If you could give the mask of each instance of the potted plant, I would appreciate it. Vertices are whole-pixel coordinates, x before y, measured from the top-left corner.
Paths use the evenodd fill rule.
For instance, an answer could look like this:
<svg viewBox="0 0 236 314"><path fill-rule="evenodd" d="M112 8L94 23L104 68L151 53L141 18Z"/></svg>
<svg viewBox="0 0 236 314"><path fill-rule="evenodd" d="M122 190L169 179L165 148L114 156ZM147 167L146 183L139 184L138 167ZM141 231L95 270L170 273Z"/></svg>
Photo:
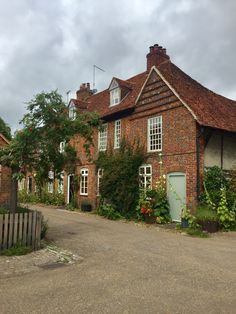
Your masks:
<svg viewBox="0 0 236 314"><path fill-rule="evenodd" d="M189 220L192 219L192 216L189 210L186 207L182 209L181 216L181 227L184 228L188 228L190 224L189 225Z"/></svg>
<svg viewBox="0 0 236 314"><path fill-rule="evenodd" d="M216 232L219 230L219 223L216 211L212 209L207 206L201 206L197 208L196 214L196 218L197 222L202 228L202 230L206 231L211 233Z"/></svg>
<svg viewBox="0 0 236 314"><path fill-rule="evenodd" d="M141 213L144 217L144 221L149 224L155 223L156 221L156 216L155 216L153 211L152 208L151 208L147 206L146 207L142 206L140 211Z"/></svg>

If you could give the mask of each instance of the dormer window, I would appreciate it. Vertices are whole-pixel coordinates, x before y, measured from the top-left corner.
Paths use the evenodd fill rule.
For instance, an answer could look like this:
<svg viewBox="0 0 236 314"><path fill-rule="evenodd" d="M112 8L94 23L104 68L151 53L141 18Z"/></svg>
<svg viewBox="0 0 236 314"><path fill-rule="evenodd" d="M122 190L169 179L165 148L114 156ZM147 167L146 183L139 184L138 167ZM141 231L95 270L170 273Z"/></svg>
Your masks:
<svg viewBox="0 0 236 314"><path fill-rule="evenodd" d="M72 103L69 107L69 117L71 120L75 120L76 118L76 109L74 104Z"/></svg>
<svg viewBox="0 0 236 314"><path fill-rule="evenodd" d="M116 105L120 103L121 93L120 88L116 80L114 78L111 84L109 89L110 91L110 106L112 106Z"/></svg>

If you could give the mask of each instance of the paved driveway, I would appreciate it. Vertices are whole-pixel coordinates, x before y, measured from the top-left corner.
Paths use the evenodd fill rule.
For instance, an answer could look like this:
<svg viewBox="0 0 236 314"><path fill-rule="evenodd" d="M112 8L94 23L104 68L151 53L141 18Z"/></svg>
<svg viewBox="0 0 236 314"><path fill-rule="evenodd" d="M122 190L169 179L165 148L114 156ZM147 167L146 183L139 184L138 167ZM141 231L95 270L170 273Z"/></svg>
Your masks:
<svg viewBox="0 0 236 314"><path fill-rule="evenodd" d="M58 268L43 269L18 276L0 279L0 313L7 313L126 313L236 313L236 233L217 234L208 239L193 238L171 231L163 230L157 227L148 227L130 222L110 221L94 215L70 212L55 209L41 208L45 215L49 220L49 236L58 246L82 257L78 262L72 265Z"/></svg>

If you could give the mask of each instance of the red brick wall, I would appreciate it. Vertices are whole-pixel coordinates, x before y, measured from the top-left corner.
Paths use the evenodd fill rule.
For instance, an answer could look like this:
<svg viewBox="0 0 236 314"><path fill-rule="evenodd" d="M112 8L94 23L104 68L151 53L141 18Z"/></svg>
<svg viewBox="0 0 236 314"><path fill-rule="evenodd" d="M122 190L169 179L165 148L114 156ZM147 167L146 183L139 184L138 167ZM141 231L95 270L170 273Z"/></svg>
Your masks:
<svg viewBox="0 0 236 314"><path fill-rule="evenodd" d="M0 205L3 204L9 203L10 196L11 178L11 170L7 167L3 167L2 165L0 172ZM6 145L7 145L6 141L0 136L0 148Z"/></svg>

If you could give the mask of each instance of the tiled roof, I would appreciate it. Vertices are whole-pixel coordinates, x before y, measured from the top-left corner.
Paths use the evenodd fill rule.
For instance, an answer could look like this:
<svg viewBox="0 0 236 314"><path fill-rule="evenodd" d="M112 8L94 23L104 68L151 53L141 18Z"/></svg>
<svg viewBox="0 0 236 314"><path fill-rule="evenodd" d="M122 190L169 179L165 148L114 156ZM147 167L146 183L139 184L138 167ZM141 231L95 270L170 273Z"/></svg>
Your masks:
<svg viewBox="0 0 236 314"><path fill-rule="evenodd" d="M188 105L195 115L199 124L210 127L215 128L222 129L233 132L236 132L236 101L231 100L215 93L206 88L186 74L171 62L167 61L159 65L158 69L163 76L174 89L178 94L183 101Z"/></svg>
<svg viewBox="0 0 236 314"><path fill-rule="evenodd" d="M9 144L11 142L7 139L6 138L1 132L0 134L1 139L2 138L5 143Z"/></svg>
<svg viewBox="0 0 236 314"><path fill-rule="evenodd" d="M82 109L87 109L88 105L86 101L81 100L77 99L72 99L70 100L70 104L73 103L77 108Z"/></svg>
<svg viewBox="0 0 236 314"><path fill-rule="evenodd" d="M160 64L157 68L160 73L169 84L177 93L180 97L187 105L195 115L197 120L200 125L236 132L236 101L231 100L215 93L206 88L193 79L168 60ZM123 98L119 104L110 107L109 88L103 91L93 95L87 100L87 110L97 112L102 117L108 116L115 113L131 108L135 108L135 102L139 94L148 75L146 71L125 81L115 78L121 86L124 85L130 89L129 93ZM75 101L78 107L82 109L86 107L85 102Z"/></svg>
<svg viewBox="0 0 236 314"><path fill-rule="evenodd" d="M112 114L129 108L133 108L135 104L135 101L147 77L147 73L143 71L143 73L137 75L125 81L119 80L126 83L126 86L129 85L130 91L121 101L119 104L110 107L110 97L109 90L107 89L94 95L89 98L88 103L88 110L91 111L95 111L102 117L107 116Z"/></svg>

